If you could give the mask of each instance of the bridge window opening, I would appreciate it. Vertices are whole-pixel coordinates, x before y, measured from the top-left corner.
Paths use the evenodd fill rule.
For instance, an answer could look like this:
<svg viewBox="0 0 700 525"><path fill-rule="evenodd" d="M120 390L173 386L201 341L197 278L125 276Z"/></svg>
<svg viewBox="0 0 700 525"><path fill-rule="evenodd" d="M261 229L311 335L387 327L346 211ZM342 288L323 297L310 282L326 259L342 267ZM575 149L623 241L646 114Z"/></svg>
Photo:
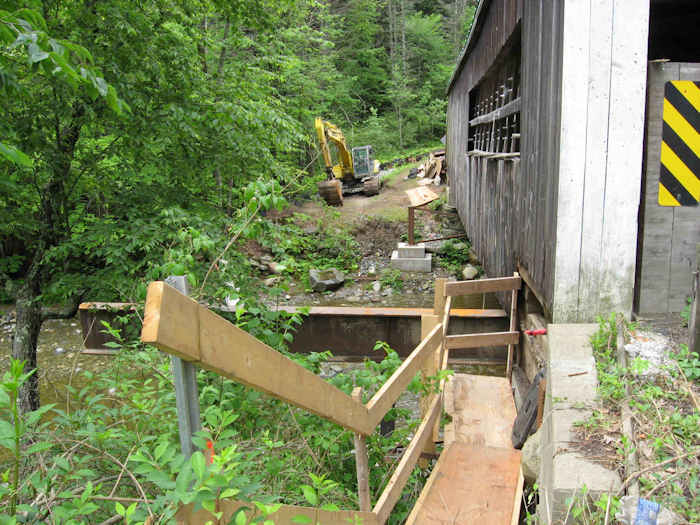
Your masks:
<svg viewBox="0 0 700 525"><path fill-rule="evenodd" d="M469 93L469 116L467 154L471 156L495 158L516 157L520 152L521 109L520 32L518 27L511 38L511 43L505 47L501 57L484 77Z"/></svg>

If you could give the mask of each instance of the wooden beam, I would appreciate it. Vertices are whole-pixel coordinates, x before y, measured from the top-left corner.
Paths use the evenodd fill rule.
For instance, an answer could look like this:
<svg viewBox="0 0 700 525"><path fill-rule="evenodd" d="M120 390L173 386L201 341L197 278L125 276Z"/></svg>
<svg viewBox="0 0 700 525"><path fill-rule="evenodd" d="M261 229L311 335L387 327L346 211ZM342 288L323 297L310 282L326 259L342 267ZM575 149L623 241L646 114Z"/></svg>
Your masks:
<svg viewBox="0 0 700 525"><path fill-rule="evenodd" d="M511 294L510 323L510 331L512 332L517 331L517 312L518 290L514 288ZM506 376L510 383L512 376L513 356L514 344L509 344L507 351L507 361ZM513 276L519 277L516 271Z"/></svg>
<svg viewBox="0 0 700 525"><path fill-rule="evenodd" d="M448 296L454 296L505 291L509 291L520 288L521 284L521 278L519 277L510 277L483 279L470 281L455 281L447 282L445 286L445 294Z"/></svg>
<svg viewBox="0 0 700 525"><path fill-rule="evenodd" d="M438 395L433 401L428 411L428 415L422 421L409 445L406 449L396 469L374 507L373 512L377 518L377 523L383 525L387 520L400 496L421 452L432 435L432 429L440 413L442 395Z"/></svg>
<svg viewBox="0 0 700 525"><path fill-rule="evenodd" d="M354 437L356 468L358 491L359 506L361 511L371 511L371 504L369 484L369 463L368 452L366 442L366 437L355 432ZM362 404L362 387L356 387L352 393L352 398L357 402Z"/></svg>
<svg viewBox="0 0 700 525"><path fill-rule="evenodd" d="M501 107L494 110L489 113L474 118L469 121L469 125L473 126L495 122L495 121L508 116L514 113L520 112L521 102L521 98L519 97Z"/></svg>
<svg viewBox="0 0 700 525"><path fill-rule="evenodd" d="M375 513L351 510L344 510L332 511L315 508L287 505L283 505L275 512L266 518L278 525L291 525L299 521L291 521L298 517L305 517L311 519L310 523L328 525L347 525L351 523L360 523L364 525L379 525ZM217 504L218 510L223 513L219 520L212 514L204 509L195 510L195 504L189 504L180 508L175 517L175 524L180 525L204 525L208 523L229 523L237 511L242 508L246 508L245 513L247 519L244 523L253 523L254 519L264 517L253 503L233 500L220 500Z"/></svg>
<svg viewBox="0 0 700 525"><path fill-rule="evenodd" d="M380 422L419 371L427 359L434 355L435 348L442 340L442 325L438 323L430 332L427 337L423 339L410 355L375 394L367 404L370 424L374 427Z"/></svg>
<svg viewBox="0 0 700 525"><path fill-rule="evenodd" d="M171 354L196 363L201 367L242 383L328 419L350 430L365 435L371 434L377 424L371 424L367 408L337 388L288 358L194 301L161 282L154 282L149 285L141 340Z"/></svg>
<svg viewBox="0 0 700 525"><path fill-rule="evenodd" d="M433 356L428 358L422 366L421 373L423 381L427 381L427 378L436 376L438 369L437 357L440 351L439 345L433 352ZM439 317L435 315L425 315L421 317L421 339L425 339L439 322ZM422 394L419 400L420 415L421 420L427 415L429 407L434 399L438 394L431 392L427 394ZM419 466L423 469L428 468L428 462L424 455L429 454L435 454L436 450L434 442L430 439L426 444L422 453L423 455L419 461Z"/></svg>
<svg viewBox="0 0 700 525"><path fill-rule="evenodd" d="M530 275L526 268L518 264L518 273L535 296L539 302L544 312L546 318L551 319L551 311L543 295L536 286L534 281Z"/></svg>
<svg viewBox="0 0 700 525"><path fill-rule="evenodd" d="M445 299L445 286L447 282L447 278L436 278L434 286L434 303L433 314L441 317L444 311Z"/></svg>
<svg viewBox="0 0 700 525"><path fill-rule="evenodd" d="M511 332L485 333L480 333L464 335L454 335L445 337L445 347L448 349L463 349L480 347L485 346L499 346L518 343L519 332L513 331Z"/></svg>

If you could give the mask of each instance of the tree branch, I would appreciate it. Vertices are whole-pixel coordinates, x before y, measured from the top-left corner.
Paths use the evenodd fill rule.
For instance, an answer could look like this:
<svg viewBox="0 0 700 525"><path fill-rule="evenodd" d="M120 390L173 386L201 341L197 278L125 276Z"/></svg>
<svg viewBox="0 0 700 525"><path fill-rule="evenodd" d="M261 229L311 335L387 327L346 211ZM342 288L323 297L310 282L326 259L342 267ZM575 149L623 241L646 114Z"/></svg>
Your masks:
<svg viewBox="0 0 700 525"><path fill-rule="evenodd" d="M68 319L73 318L76 314L80 303L85 294L84 290L72 296L70 305L64 309L59 311L51 311L47 309L42 309L41 318L42 322L51 319Z"/></svg>

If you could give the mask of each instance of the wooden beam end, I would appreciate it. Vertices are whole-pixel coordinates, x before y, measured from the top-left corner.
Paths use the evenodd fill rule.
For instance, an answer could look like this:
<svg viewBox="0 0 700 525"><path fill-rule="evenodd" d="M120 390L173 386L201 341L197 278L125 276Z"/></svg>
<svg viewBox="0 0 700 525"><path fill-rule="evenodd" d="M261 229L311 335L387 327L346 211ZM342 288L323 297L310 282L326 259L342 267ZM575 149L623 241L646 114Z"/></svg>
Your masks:
<svg viewBox="0 0 700 525"><path fill-rule="evenodd" d="M163 293L164 282L160 281L154 281L149 284L147 291L143 324L141 334L141 342L149 344L156 344L158 341L158 333L160 325L160 316Z"/></svg>

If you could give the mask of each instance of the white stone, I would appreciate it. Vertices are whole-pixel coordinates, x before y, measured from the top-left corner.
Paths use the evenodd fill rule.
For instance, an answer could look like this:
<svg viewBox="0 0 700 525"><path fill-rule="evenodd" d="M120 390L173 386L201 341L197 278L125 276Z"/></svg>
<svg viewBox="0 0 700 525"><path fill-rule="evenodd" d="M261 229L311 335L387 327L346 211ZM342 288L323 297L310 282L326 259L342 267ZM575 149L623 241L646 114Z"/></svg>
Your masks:
<svg viewBox="0 0 700 525"><path fill-rule="evenodd" d="M431 271L432 261L432 254L426 254L421 258L399 258L397 250L393 250L391 258L391 263L392 267L405 271L420 272L427 273Z"/></svg>
<svg viewBox="0 0 700 525"><path fill-rule="evenodd" d="M425 245L423 244L409 245L408 243L400 242L398 244L398 254L400 258L423 258L425 255Z"/></svg>

